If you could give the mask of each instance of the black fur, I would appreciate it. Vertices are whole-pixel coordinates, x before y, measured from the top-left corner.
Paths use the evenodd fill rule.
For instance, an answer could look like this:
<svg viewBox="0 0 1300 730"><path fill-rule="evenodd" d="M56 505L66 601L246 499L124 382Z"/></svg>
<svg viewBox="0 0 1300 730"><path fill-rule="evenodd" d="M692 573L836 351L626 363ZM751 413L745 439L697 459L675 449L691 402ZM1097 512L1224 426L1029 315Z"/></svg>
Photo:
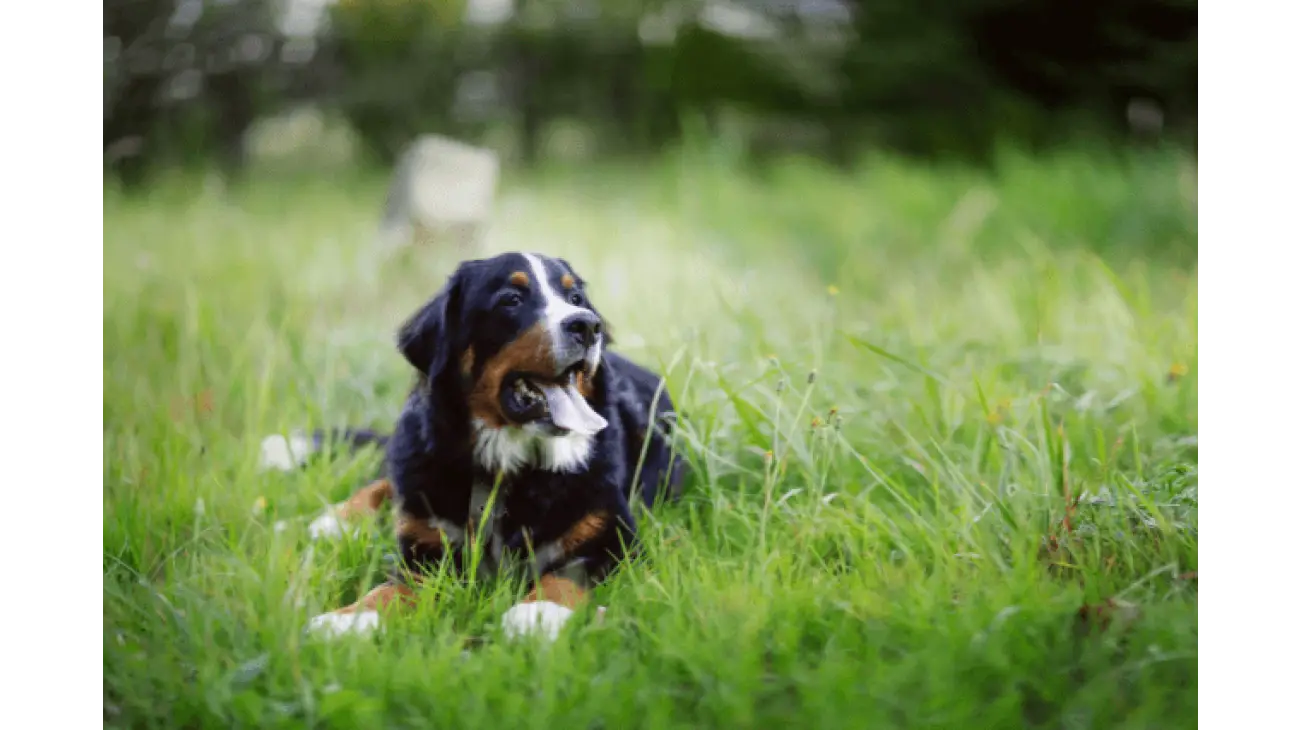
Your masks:
<svg viewBox="0 0 1300 730"><path fill-rule="evenodd" d="M321 451L332 445L342 445L353 451L359 450L373 446L386 449L389 439L389 435L370 429L344 428L337 429L319 430L312 433L312 441L313 451Z"/></svg>

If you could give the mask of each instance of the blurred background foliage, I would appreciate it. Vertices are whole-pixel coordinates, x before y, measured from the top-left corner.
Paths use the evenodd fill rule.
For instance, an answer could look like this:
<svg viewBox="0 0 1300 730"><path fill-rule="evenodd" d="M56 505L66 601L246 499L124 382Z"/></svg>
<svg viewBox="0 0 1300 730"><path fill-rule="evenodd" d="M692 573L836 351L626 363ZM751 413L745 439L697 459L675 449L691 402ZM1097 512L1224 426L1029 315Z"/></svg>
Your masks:
<svg viewBox="0 0 1300 730"><path fill-rule="evenodd" d="M439 0L105 0L104 135L106 173L131 186L163 167L215 164L232 178L244 170L257 124L268 119L328 120L345 130L353 150L374 162L388 165L417 134L441 133L494 148L511 165L530 165L558 156L637 158L677 145L693 132L735 140L749 160L794 151L845 164L869 149L920 157L988 162L1004 144L1036 152L1084 140L1088 145L1195 144L1197 89L1196 4L1190 0L1093 0L1082 4L1036 0Z"/></svg>

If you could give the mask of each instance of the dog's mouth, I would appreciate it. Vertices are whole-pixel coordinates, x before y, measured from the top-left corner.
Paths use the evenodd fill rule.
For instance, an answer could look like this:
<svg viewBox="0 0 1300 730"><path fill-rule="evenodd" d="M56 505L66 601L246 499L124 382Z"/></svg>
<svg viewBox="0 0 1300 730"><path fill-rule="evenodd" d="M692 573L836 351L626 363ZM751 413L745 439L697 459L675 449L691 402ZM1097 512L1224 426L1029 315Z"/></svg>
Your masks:
<svg viewBox="0 0 1300 730"><path fill-rule="evenodd" d="M500 406L509 420L519 424L536 423L556 432L567 433L595 434L607 426L607 421L591 408L577 388L577 378L584 368L581 360L562 372L558 377L547 377L532 373L517 372L509 374L503 381L500 396Z"/></svg>

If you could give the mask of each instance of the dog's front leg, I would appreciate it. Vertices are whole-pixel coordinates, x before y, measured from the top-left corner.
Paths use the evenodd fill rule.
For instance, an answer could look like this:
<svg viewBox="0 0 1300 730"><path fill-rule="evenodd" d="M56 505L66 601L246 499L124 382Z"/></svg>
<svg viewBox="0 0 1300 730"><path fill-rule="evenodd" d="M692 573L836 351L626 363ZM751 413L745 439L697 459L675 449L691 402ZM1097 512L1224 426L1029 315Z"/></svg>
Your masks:
<svg viewBox="0 0 1300 730"><path fill-rule="evenodd" d="M427 574L430 567L440 562L447 550L459 548L465 531L447 521L426 515L416 516L400 507L396 521L396 530L403 566L419 581ZM415 605L415 593L409 586L394 578L375 588L352 605L314 617L308 625L309 631L333 636L349 633L369 633L379 627L381 614L392 608L407 609Z"/></svg>
<svg viewBox="0 0 1300 730"><path fill-rule="evenodd" d="M541 635L554 642L560 631L579 607L587 601L587 591L575 581L552 573L543 575L524 600L507 611L502 618L502 626L507 637L512 639L530 635Z"/></svg>
<svg viewBox="0 0 1300 730"><path fill-rule="evenodd" d="M367 634L379 628L381 612L386 612L392 609L404 609L413 606L415 602L415 594L411 588L391 580L376 587L351 605L314 617L308 624L308 631L333 637L344 634Z"/></svg>
<svg viewBox="0 0 1300 730"><path fill-rule="evenodd" d="M309 536L313 540L336 538L355 530L355 522L360 518L378 513L381 508L394 497L394 488L390 480L385 478L374 481L352 494L348 499L330 506L314 519L308 527Z"/></svg>
<svg viewBox="0 0 1300 730"><path fill-rule="evenodd" d="M502 615L502 626L508 638L540 634L553 641L579 607L588 600L588 588L604 579L611 569L624 557L624 546L633 545L636 538L631 516L621 501L610 510L600 509L582 516L554 541L538 546L534 555L542 575L526 598Z"/></svg>

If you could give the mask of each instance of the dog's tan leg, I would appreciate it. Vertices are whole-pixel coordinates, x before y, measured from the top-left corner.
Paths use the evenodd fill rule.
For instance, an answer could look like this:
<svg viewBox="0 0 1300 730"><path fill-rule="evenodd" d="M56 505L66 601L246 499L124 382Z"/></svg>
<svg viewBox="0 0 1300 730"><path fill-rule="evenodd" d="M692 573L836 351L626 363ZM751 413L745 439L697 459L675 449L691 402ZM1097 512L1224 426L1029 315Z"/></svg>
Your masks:
<svg viewBox="0 0 1300 730"><path fill-rule="evenodd" d="M350 633L368 633L378 628L381 615L396 610L410 609L415 603L415 593L410 587L394 582L387 582L376 587L352 604L315 617L309 622L308 630L333 636Z"/></svg>
<svg viewBox="0 0 1300 730"><path fill-rule="evenodd" d="M539 548L538 554L551 556L544 561L551 565L568 566L543 574L523 601L511 608L501 619L506 635L512 638L529 634L541 634L554 641L565 623L588 599L586 584L589 580L582 561L574 562L574 558L583 553L584 549L612 528L606 512L596 511L578 520L556 540Z"/></svg>
<svg viewBox="0 0 1300 730"><path fill-rule="evenodd" d="M531 603L542 601L554 603L574 611L588 599L587 591L572 580L552 574L542 576L535 586L524 599L522 603Z"/></svg>
<svg viewBox="0 0 1300 730"><path fill-rule="evenodd" d="M539 635L554 642L560 631L575 612L588 598L586 590L571 579L551 574L542 576L524 600L514 606L502 616L502 625L507 637L513 639L530 635Z"/></svg>
<svg viewBox="0 0 1300 730"><path fill-rule="evenodd" d="M415 591L408 586L393 582L387 582L374 588L355 602L336 611L336 613L353 613L370 610L378 611L386 608L391 605L410 606L414 604Z"/></svg>
<svg viewBox="0 0 1300 730"><path fill-rule="evenodd" d="M342 535L346 529L346 523L363 516L377 513L383 505L394 497L394 489L389 479L379 479L360 489L347 499L328 508L309 525L308 530L311 539L334 538Z"/></svg>

